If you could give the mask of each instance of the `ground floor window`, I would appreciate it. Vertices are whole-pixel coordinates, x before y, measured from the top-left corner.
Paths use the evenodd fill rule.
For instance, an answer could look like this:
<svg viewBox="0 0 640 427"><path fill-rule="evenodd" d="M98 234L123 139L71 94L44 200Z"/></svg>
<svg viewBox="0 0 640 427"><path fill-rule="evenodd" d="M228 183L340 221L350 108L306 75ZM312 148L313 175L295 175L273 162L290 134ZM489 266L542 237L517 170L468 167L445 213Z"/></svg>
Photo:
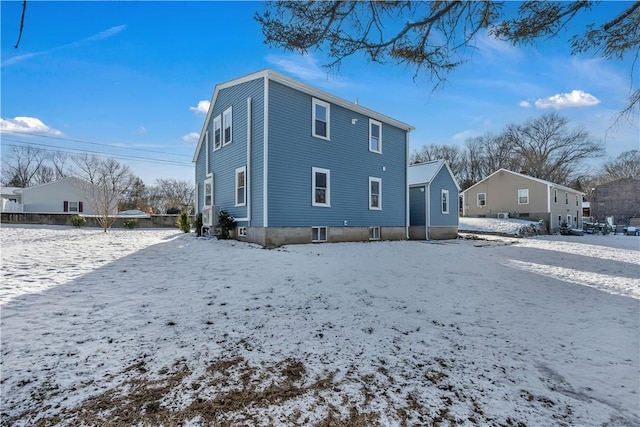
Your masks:
<svg viewBox="0 0 640 427"><path fill-rule="evenodd" d="M247 228L245 227L238 227L238 236L241 237L246 237L247 235Z"/></svg>
<svg viewBox="0 0 640 427"><path fill-rule="evenodd" d="M315 242L325 242L327 239L327 227L322 226L318 226L316 227L312 227L312 241Z"/></svg>

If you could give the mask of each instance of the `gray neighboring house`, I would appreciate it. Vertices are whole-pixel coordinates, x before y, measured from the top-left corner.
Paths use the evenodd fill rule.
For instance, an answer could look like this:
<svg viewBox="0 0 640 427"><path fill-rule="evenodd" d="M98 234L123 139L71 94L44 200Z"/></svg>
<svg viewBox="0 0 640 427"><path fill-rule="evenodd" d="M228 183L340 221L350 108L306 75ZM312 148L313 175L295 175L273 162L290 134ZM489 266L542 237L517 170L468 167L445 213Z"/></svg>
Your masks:
<svg viewBox="0 0 640 427"><path fill-rule="evenodd" d="M27 213L60 213L94 215L96 214L87 199L83 187L90 184L76 177L70 177L63 179L22 189L22 203L23 207L22 212ZM112 213L117 215L117 206L113 206Z"/></svg>
<svg viewBox="0 0 640 427"><path fill-rule="evenodd" d="M623 178L599 185L595 189L591 196L590 205L590 213L593 219L600 222L605 222L607 217L613 216L614 223L620 225L640 225L640 180L629 178Z"/></svg>
<svg viewBox="0 0 640 427"><path fill-rule="evenodd" d="M410 166L408 173L409 186L410 214L409 238L418 240L443 239L455 239L458 235L459 213L459 194L460 188L447 162L443 160L429 162Z"/></svg>
<svg viewBox="0 0 640 427"><path fill-rule="evenodd" d="M462 192L463 217L512 218L536 221L544 221L545 229L549 232L556 232L563 221L575 228L582 228L583 214L582 204L584 193L574 189L524 174L504 169L500 169Z"/></svg>

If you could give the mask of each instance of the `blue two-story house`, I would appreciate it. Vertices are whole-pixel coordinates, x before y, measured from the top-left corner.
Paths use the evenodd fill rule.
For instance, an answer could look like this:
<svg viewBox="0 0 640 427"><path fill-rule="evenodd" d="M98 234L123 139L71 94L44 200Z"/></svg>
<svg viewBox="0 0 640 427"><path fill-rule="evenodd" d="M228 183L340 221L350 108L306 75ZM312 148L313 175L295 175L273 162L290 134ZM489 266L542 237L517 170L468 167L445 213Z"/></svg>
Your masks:
<svg viewBox="0 0 640 427"><path fill-rule="evenodd" d="M263 70L216 86L194 156L197 193L196 211L203 213L204 224L212 226L219 211L229 212L237 221L236 238L270 247L291 243L328 242L374 240L399 240L408 238L408 151L411 126L270 70Z"/></svg>

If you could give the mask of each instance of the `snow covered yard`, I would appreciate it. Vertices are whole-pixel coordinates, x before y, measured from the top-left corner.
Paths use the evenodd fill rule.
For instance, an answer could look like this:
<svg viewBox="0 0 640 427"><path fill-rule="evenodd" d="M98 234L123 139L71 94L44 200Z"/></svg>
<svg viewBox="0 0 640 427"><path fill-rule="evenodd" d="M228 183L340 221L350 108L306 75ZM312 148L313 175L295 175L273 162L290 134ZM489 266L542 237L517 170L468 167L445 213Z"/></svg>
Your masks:
<svg viewBox="0 0 640 427"><path fill-rule="evenodd" d="M269 250L238 242L201 239L172 230L114 230L107 234L95 229L2 226L1 328L1 425L357 425L517 425L634 426L640 424L639 366L640 296L640 238L623 236L549 236L523 239L493 238L489 241L395 242L295 245Z"/></svg>

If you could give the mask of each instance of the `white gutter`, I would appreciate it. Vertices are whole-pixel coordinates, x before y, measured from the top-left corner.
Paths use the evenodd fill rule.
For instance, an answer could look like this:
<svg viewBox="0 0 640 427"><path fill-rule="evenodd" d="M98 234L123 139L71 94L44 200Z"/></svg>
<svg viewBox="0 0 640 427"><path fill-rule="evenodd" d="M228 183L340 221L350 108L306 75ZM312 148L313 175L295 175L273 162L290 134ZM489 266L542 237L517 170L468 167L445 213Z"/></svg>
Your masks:
<svg viewBox="0 0 640 427"><path fill-rule="evenodd" d="M263 226L264 228L268 227L268 196L267 192L268 188L268 113L269 115L268 106L269 105L268 92L269 76L264 75L264 96L263 94L264 109L263 116L264 114L263 133Z"/></svg>
<svg viewBox="0 0 640 427"><path fill-rule="evenodd" d="M410 236L409 230L410 224L410 200L409 177L409 168L410 164L409 151L409 134L407 131L405 138L405 148L406 152L405 163L405 176L406 198L405 217L405 221L406 239L409 240Z"/></svg>

